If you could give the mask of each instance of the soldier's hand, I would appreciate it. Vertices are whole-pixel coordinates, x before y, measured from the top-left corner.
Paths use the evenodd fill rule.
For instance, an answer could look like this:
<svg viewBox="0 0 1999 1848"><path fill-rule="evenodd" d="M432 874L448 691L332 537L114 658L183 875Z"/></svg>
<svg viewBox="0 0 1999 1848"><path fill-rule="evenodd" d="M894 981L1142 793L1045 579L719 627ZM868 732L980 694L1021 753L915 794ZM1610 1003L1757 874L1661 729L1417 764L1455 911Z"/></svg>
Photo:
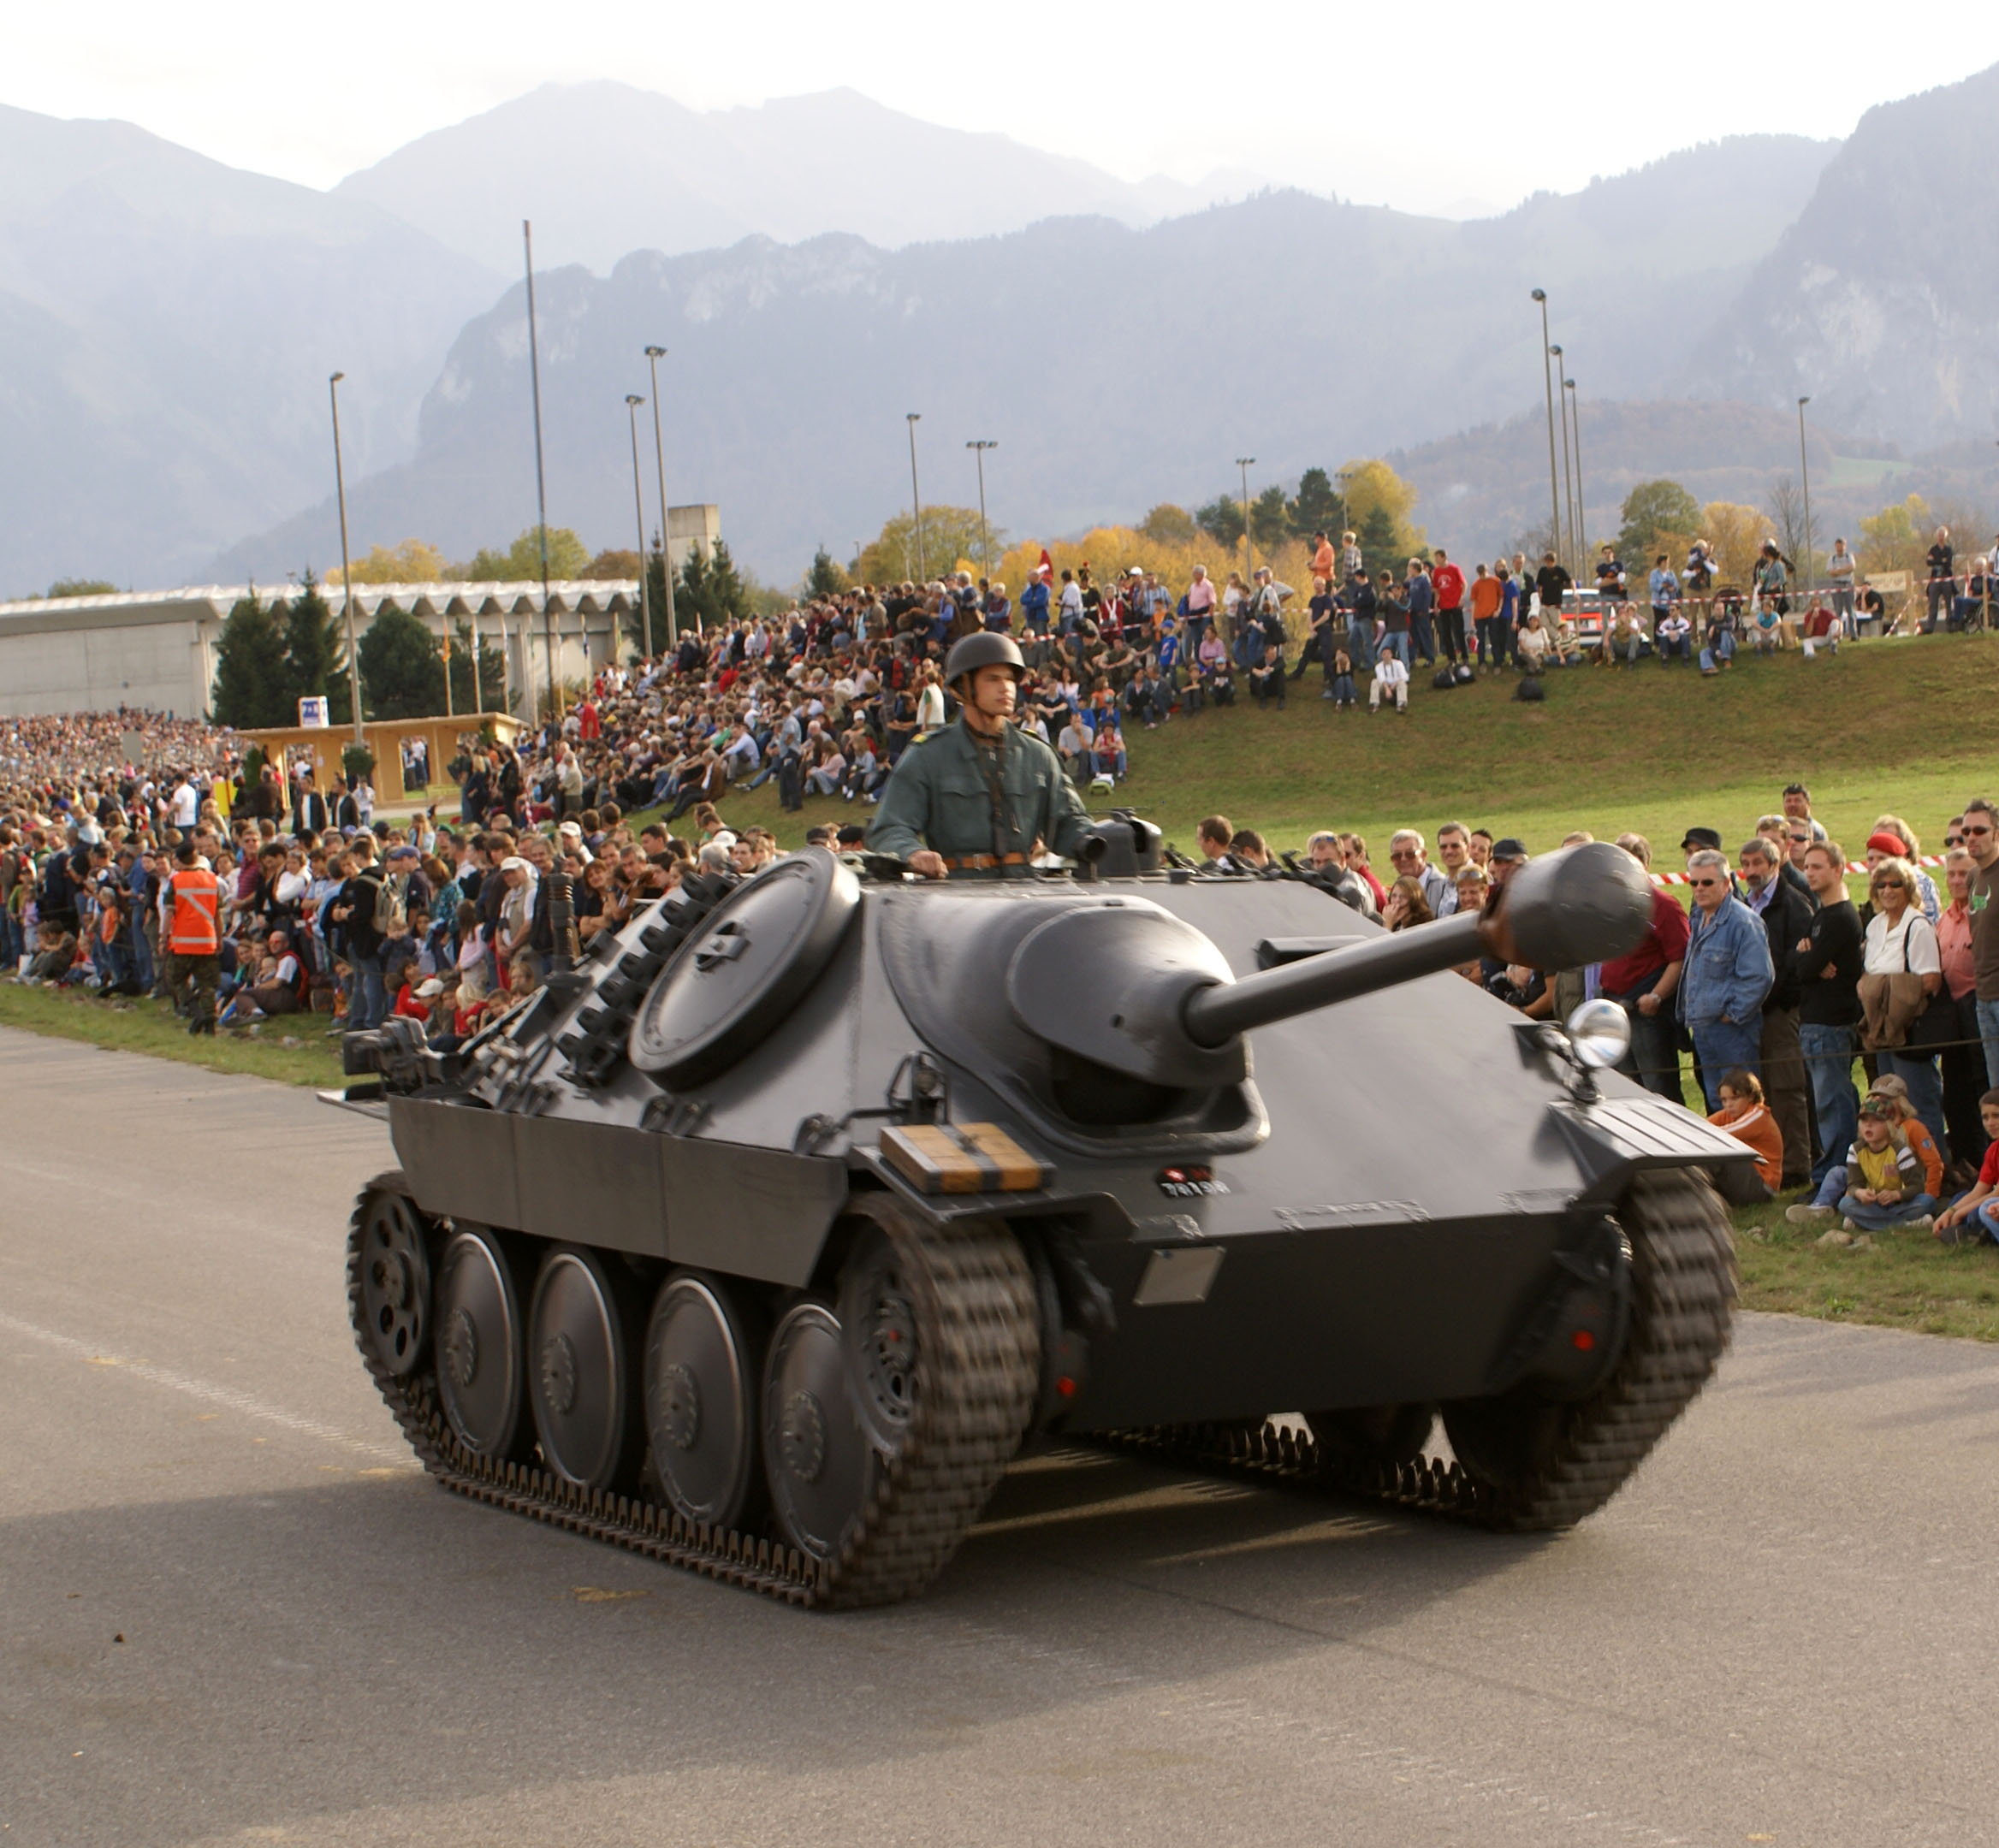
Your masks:
<svg viewBox="0 0 1999 1848"><path fill-rule="evenodd" d="M906 863L911 871L925 878L940 880L947 877L947 868L942 856L935 851L927 849L921 849L908 857Z"/></svg>

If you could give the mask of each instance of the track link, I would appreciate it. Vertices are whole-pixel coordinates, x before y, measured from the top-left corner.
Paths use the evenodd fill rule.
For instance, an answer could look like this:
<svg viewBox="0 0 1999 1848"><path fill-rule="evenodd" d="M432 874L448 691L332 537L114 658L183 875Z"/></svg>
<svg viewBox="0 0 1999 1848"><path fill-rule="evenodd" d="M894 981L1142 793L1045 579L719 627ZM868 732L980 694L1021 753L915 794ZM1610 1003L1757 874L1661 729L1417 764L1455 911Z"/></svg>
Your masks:
<svg viewBox="0 0 1999 1848"><path fill-rule="evenodd" d="M1456 1462L1427 1456L1400 1466L1360 1461L1322 1446L1306 1432L1251 1424L1161 1426L1101 1434L1097 1441L1112 1448L1181 1468L1266 1484L1362 1497L1503 1531L1554 1531L1572 1525L1610 1501L1705 1385L1727 1347L1736 1289L1735 1262L1726 1217L1705 1178L1670 1170L1636 1176L1619 1216L1633 1250L1634 1314L1625 1352L1605 1384L1567 1412L1549 1457L1533 1480L1503 1490L1477 1478Z"/></svg>
<svg viewBox="0 0 1999 1848"><path fill-rule="evenodd" d="M372 1179L356 1204L347 1246L347 1279L350 1312L364 1364L424 1469L455 1493L799 1607L838 1608L888 1603L921 1590L955 1552L1017 1451L1031 1404L1038 1366L1032 1277L1017 1242L1003 1225L961 1226L942 1234L899 1213L876 1217L913 1261L910 1274L928 1279L918 1290L919 1337L943 1363L921 1401L908 1439L889 1462L860 1528L836 1561L821 1561L760 1535L698 1524L644 1498L583 1490L542 1468L479 1456L466 1449L443 1417L430 1362L399 1379L373 1353L362 1326L361 1232L369 1199L379 1192L409 1193L404 1176L394 1171Z"/></svg>

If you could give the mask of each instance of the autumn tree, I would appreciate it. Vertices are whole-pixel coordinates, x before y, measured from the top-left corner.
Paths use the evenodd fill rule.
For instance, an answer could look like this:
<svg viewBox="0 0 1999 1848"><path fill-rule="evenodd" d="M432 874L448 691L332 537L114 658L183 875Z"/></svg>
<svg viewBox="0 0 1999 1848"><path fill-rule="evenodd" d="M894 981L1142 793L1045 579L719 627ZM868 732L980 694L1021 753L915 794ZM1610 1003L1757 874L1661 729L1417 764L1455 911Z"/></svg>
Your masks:
<svg viewBox="0 0 1999 1848"><path fill-rule="evenodd" d="M248 595L236 601L222 625L218 641L212 712L215 723L240 728L276 726L290 723L294 714L289 705L284 635L273 607L264 605L252 587Z"/></svg>
<svg viewBox="0 0 1999 1848"><path fill-rule="evenodd" d="M969 569L983 558L982 526L978 509L942 505L923 508L920 550L916 524L911 515L900 512L886 521L877 538L863 548L856 569L860 581L878 584L916 579L920 572L932 579L957 568L962 560ZM1005 535L1000 528L989 524L983 530L995 555L1005 550Z"/></svg>
<svg viewBox="0 0 1999 1848"><path fill-rule="evenodd" d="M543 574L540 540L540 527L525 530L504 553L482 548L466 568L466 574L472 582L538 583ZM550 581L578 579L588 568L590 554L572 528L548 529L548 577Z"/></svg>
<svg viewBox="0 0 1999 1848"><path fill-rule="evenodd" d="M51 583L46 595L49 598L91 597L117 594L117 587L110 581L92 578L61 578Z"/></svg>
<svg viewBox="0 0 1999 1848"><path fill-rule="evenodd" d="M618 581L636 580L640 573L640 557L635 549L606 548L591 560L577 575L584 581Z"/></svg>
<svg viewBox="0 0 1999 1848"><path fill-rule="evenodd" d="M1629 568L1643 563L1647 568L1660 549L1683 548L1701 530L1702 512L1699 504L1679 483L1664 478L1637 483L1626 496L1621 509L1622 524L1616 542L1619 555Z"/></svg>
<svg viewBox="0 0 1999 1848"><path fill-rule="evenodd" d="M1197 530L1195 517L1174 503L1159 503L1149 511L1136 530L1147 538L1170 544L1185 544L1193 542Z"/></svg>
<svg viewBox="0 0 1999 1848"><path fill-rule="evenodd" d="M1403 545L1411 551L1424 540L1422 530L1413 524L1412 517L1416 498L1416 488L1401 477L1386 462L1376 459L1349 462L1340 473L1345 477L1348 524L1358 532L1363 529L1371 513L1378 507L1385 508Z"/></svg>
<svg viewBox="0 0 1999 1848"><path fill-rule="evenodd" d="M1719 585L1747 590L1751 585L1760 547L1768 532L1768 521L1758 509L1747 506L1717 501L1703 508L1700 536L1708 542L1717 562Z"/></svg>
<svg viewBox="0 0 1999 1848"><path fill-rule="evenodd" d="M367 554L353 563L352 581L357 585L431 583L446 580L450 570L440 551L428 542L412 537L390 548L376 543ZM329 583L341 583L341 574L336 571L329 572Z"/></svg>
<svg viewBox="0 0 1999 1848"><path fill-rule="evenodd" d="M1867 572L1907 571L1919 577L1925 572L1925 558L1935 523L1930 507L1920 495L1912 494L1901 502L1885 506L1876 515L1860 519L1862 538L1857 553L1861 569Z"/></svg>

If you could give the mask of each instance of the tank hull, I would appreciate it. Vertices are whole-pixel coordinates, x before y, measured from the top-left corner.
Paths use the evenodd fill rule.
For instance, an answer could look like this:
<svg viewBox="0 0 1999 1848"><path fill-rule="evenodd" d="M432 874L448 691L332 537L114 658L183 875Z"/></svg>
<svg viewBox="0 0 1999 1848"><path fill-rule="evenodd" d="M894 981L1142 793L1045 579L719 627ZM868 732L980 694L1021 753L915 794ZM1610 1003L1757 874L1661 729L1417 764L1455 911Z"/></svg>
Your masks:
<svg viewBox="0 0 1999 1848"><path fill-rule="evenodd" d="M425 1213L737 1276L783 1290L829 1289L842 1210L857 1192L887 1191L929 1223L1004 1219L1033 1250L1054 1243L1077 1258L1107 1300L1065 1398L1041 1415L1070 1429L1256 1417L1271 1411L1462 1399L1503 1389L1531 1320L1562 1279L1561 1259L1642 1170L1740 1158L1741 1148L1695 1117L1609 1075L1591 1099L1511 1011L1454 973L1435 975L1257 1030L1241 1093L1222 1115L1095 1128L1068 1119L1020 1079L1013 1028L992 1004L1000 972L965 968L948 946L1018 934L1064 909L1143 902L1203 934L1239 977L1268 964L1272 946L1333 945L1379 935L1379 928L1303 885L1142 879L1077 888L1062 881L866 889L855 927L783 1026L692 1093L670 1094L629 1066L595 1087L565 1082L553 1058L520 1108L496 1109L472 1091L436 1087L389 1099L392 1135L412 1196ZM926 1195L881 1157L899 1077L918 1054L939 1074L942 1118L994 1123L1047 1164L1047 1186L988 1194ZM588 984L536 1042L556 1045L595 992Z"/></svg>

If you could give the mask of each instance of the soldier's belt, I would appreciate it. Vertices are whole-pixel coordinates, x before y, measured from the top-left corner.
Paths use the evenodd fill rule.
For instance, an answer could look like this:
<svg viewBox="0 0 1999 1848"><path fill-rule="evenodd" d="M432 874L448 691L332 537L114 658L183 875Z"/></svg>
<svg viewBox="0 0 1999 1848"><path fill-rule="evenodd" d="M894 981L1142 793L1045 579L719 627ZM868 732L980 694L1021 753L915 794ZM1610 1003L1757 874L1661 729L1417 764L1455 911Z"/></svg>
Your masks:
<svg viewBox="0 0 1999 1848"><path fill-rule="evenodd" d="M986 870L1002 866L1026 865L1029 862L1027 856L1017 851L999 856L983 854L960 856L940 856L949 870Z"/></svg>

